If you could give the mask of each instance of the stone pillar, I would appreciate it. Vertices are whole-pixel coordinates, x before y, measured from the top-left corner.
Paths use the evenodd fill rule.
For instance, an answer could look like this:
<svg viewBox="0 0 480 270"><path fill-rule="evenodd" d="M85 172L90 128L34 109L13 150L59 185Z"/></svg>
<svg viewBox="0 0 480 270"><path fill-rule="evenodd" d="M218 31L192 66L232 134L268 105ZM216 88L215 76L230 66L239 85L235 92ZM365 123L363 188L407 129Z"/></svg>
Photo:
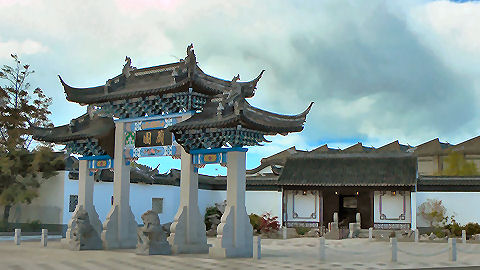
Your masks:
<svg viewBox="0 0 480 270"><path fill-rule="evenodd" d="M217 228L217 237L213 247L210 248L209 253L212 257L253 257L253 229L249 221L249 218L246 212L245 202L246 182L246 150L242 151L228 151L227 158L227 205L225 211Z"/></svg>
<svg viewBox="0 0 480 270"><path fill-rule="evenodd" d="M201 216L198 205L198 173L193 166L192 160L192 156L188 154L182 147L181 152L181 168L180 191L180 203L179 208L170 227L171 233L168 240L172 248L172 253L208 253L208 248L206 236L206 229L203 217Z"/></svg>
<svg viewBox="0 0 480 270"><path fill-rule="evenodd" d="M73 227L75 226L72 222L77 212L81 210L85 210L88 214L90 223L96 232L100 235L102 231L102 224L96 211L95 207L93 203L94 181L94 177L91 173L88 167L88 160L80 159L79 162L78 198L78 202L74 212L72 214L72 218L68 224L68 228L66 232L66 237L65 241L70 241Z"/></svg>
<svg viewBox="0 0 480 270"><path fill-rule="evenodd" d="M450 238L448 239L449 253L449 261L456 261L457 259L456 239L457 238Z"/></svg>
<svg viewBox="0 0 480 270"><path fill-rule="evenodd" d="M129 203L130 181L130 167L124 155L125 141L125 122L115 122L115 142L114 165L114 191L113 193L114 201L110 211L103 225L103 229L101 237L105 249L124 248L135 248L137 242L136 235L138 225L132 212Z"/></svg>
<svg viewBox="0 0 480 270"><path fill-rule="evenodd" d="M416 198L416 192L411 192L410 195L411 213L411 230L415 231L417 228L417 224L416 220L417 216L416 212L417 208L416 203L417 205Z"/></svg>
<svg viewBox="0 0 480 270"><path fill-rule="evenodd" d="M397 239L396 237L392 237L391 239L390 237L391 249L391 261L393 262L397 262L397 256L398 248Z"/></svg>
<svg viewBox="0 0 480 270"><path fill-rule="evenodd" d="M42 229L41 234L41 246L45 247L47 246L48 238L48 230L46 229Z"/></svg>
<svg viewBox="0 0 480 270"><path fill-rule="evenodd" d="M14 234L14 242L16 245L20 245L21 241L21 229L15 229Z"/></svg>

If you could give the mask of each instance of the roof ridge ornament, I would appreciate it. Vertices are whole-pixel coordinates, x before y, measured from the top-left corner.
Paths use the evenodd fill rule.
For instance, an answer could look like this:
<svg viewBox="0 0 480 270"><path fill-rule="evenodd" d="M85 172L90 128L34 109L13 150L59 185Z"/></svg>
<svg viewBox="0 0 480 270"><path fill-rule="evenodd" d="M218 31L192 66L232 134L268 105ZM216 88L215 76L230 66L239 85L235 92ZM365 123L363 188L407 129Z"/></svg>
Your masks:
<svg viewBox="0 0 480 270"><path fill-rule="evenodd" d="M137 69L131 65L131 58L127 56L125 58L125 62L124 66L122 70L122 74L127 78L130 76L130 72Z"/></svg>
<svg viewBox="0 0 480 270"><path fill-rule="evenodd" d="M188 73L188 77L190 80L190 84L192 84L193 76L197 62L196 61L196 56L194 52L193 45L193 43L191 43L191 44L187 46L187 50L186 51L187 55L185 58L185 62L187 67Z"/></svg>

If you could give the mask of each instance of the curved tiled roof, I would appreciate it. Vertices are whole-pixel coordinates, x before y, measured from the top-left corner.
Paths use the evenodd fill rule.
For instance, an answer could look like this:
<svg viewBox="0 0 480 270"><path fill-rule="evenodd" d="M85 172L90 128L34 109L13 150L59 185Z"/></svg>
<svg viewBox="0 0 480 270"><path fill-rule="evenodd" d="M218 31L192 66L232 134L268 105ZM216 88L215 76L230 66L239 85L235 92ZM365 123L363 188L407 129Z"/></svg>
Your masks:
<svg viewBox="0 0 480 270"><path fill-rule="evenodd" d="M238 103L238 109L233 106L226 107L221 115L217 114L217 109L221 101L213 102L211 101L206 104L203 111L192 116L192 117L169 128L173 133L185 130L209 128L221 128L236 127L239 125L243 128L259 131L268 135L285 134L291 132L298 132L302 130L306 117L312 106L313 102L310 105L304 112L294 116L276 114L259 109L252 106L243 98Z"/></svg>
<svg viewBox="0 0 480 270"><path fill-rule="evenodd" d="M286 185L317 186L415 186L417 167L416 159L413 155L404 153L390 154L359 153L345 154L317 154L308 153L294 155L288 159L279 178L279 185Z"/></svg>
<svg viewBox="0 0 480 270"><path fill-rule="evenodd" d="M192 86L193 91L210 95L222 94L226 92L230 89L232 82L214 77L205 73L198 67L193 49L194 48L189 46L191 53L187 53L187 57L178 62L150 67L138 69L131 66L129 57L121 74L108 80L104 85L86 88L77 88L69 85L59 76L66 95L67 100L82 104L94 104L130 98L144 97L154 95L159 95L168 93L185 92ZM252 97L255 92L256 86L264 71L262 71L258 77L250 81L244 82L237 82L247 97Z"/></svg>
<svg viewBox="0 0 480 270"><path fill-rule="evenodd" d="M34 139L36 140L61 144L72 141L88 139L92 138L97 139L100 146L105 152L112 156L113 156L114 142L114 137L115 125L113 119L110 117L103 117L96 115L90 118L89 114L85 114L72 120L70 124L60 126L51 128L43 128L31 126L29 129Z"/></svg>

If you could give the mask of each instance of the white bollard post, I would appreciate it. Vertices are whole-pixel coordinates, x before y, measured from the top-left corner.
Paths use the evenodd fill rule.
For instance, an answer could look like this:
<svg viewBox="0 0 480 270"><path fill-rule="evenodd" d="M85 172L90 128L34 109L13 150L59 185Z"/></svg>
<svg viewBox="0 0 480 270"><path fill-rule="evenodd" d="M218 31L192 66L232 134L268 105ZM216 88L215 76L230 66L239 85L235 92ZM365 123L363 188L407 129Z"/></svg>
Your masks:
<svg viewBox="0 0 480 270"><path fill-rule="evenodd" d="M260 258L261 260L261 236L254 236L253 241L253 259L259 260Z"/></svg>
<svg viewBox="0 0 480 270"><path fill-rule="evenodd" d="M21 239L21 229L15 229L14 242L16 245L20 245Z"/></svg>
<svg viewBox="0 0 480 270"><path fill-rule="evenodd" d="M414 236L415 242L419 242L419 230L417 229L415 229Z"/></svg>
<svg viewBox="0 0 480 270"><path fill-rule="evenodd" d="M320 243L319 248L319 257L320 261L324 262L326 258L325 241L325 236L324 238L323 236L319 238Z"/></svg>
<svg viewBox="0 0 480 270"><path fill-rule="evenodd" d="M48 230L46 229L42 229L41 240L41 246L45 247L47 246L48 236Z"/></svg>
<svg viewBox="0 0 480 270"><path fill-rule="evenodd" d="M450 238L448 239L449 247L449 260L452 261L456 261L457 259L456 241L456 238Z"/></svg>
<svg viewBox="0 0 480 270"><path fill-rule="evenodd" d="M398 246L397 239L396 237L392 237L391 239L390 237L391 247L392 254L391 257L391 261L393 262L397 262L397 256Z"/></svg>
<svg viewBox="0 0 480 270"><path fill-rule="evenodd" d="M462 243L465 244L466 244L467 239L466 230L462 230Z"/></svg>
<svg viewBox="0 0 480 270"><path fill-rule="evenodd" d="M373 239L373 229L371 226L369 229L369 241L372 241Z"/></svg>
<svg viewBox="0 0 480 270"><path fill-rule="evenodd" d="M282 229L282 235L284 240L287 239L287 228L285 225Z"/></svg>

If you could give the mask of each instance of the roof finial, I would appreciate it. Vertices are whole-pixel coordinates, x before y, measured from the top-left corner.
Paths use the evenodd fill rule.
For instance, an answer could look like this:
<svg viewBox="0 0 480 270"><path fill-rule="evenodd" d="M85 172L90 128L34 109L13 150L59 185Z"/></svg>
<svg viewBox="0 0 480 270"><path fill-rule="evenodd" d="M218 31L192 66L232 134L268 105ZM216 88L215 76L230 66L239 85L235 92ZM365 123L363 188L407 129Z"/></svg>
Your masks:
<svg viewBox="0 0 480 270"><path fill-rule="evenodd" d="M122 70L122 74L126 76L127 78L131 75L130 74L131 71L137 69L131 65L131 58L127 56L125 58L125 62L124 66Z"/></svg>

